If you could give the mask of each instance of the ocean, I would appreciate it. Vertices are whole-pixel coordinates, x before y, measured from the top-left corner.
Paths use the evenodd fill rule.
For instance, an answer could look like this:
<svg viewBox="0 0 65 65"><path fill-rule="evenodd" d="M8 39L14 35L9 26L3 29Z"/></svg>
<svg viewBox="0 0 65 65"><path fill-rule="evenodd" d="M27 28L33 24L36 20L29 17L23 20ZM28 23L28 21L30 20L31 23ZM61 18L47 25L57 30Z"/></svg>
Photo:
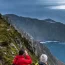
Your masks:
<svg viewBox="0 0 65 65"><path fill-rule="evenodd" d="M65 63L65 43L59 42L46 42L45 44L50 50L50 52L60 60Z"/></svg>

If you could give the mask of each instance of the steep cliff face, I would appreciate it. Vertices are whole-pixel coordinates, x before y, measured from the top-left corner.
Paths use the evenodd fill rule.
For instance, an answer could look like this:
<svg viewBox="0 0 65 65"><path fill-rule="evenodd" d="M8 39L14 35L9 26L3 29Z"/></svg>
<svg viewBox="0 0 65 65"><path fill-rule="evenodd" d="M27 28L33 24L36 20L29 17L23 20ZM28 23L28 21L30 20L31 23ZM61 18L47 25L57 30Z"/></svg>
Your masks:
<svg viewBox="0 0 65 65"><path fill-rule="evenodd" d="M13 60L14 56L18 54L19 49L22 47L26 48L29 53L30 54L32 58L34 63L38 61L38 56L39 58L40 54L45 53L48 55L49 59L48 60L48 64L51 65L65 65L62 63L53 56L52 55L49 50L46 46L41 44L38 42L31 39L31 37L29 37L25 32L24 34L23 30L21 34L11 25L1 16L3 15L0 15L0 65L11 65Z"/></svg>
<svg viewBox="0 0 65 65"><path fill-rule="evenodd" d="M31 34L34 38L34 39L44 41L65 41L65 24L63 24L59 22L55 21L51 19L40 20L36 19L29 18L25 17L18 16L13 14L9 14L5 16L8 17L8 18L10 22L10 23L15 24L18 28L22 29ZM33 31L33 32L32 33L32 31Z"/></svg>

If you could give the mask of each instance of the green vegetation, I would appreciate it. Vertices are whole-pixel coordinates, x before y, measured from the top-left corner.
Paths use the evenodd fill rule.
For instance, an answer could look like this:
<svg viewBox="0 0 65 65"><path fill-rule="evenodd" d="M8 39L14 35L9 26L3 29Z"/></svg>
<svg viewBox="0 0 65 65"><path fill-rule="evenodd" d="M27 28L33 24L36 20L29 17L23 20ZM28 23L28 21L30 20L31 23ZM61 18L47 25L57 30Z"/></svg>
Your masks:
<svg viewBox="0 0 65 65"><path fill-rule="evenodd" d="M26 48L31 56L33 60L33 62L34 62L38 61L35 59L37 58L33 53L32 55L31 49L30 51L28 47L30 47L28 40L25 39L27 38L22 38L20 33L19 32L18 33L16 29L15 31L15 28L11 25L8 23L7 22L2 16L0 13L0 64L5 65L11 65L13 60L14 56L18 54L18 50L20 49L20 42L22 46L22 47ZM34 57L34 58L33 59L33 57Z"/></svg>

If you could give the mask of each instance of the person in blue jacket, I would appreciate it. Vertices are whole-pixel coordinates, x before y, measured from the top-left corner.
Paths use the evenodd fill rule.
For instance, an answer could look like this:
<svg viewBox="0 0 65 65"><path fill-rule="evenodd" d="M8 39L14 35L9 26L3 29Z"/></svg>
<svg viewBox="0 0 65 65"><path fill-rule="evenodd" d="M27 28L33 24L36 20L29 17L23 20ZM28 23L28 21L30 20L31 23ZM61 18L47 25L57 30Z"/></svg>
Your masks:
<svg viewBox="0 0 65 65"><path fill-rule="evenodd" d="M46 54L42 54L40 57L39 65L47 65L48 56Z"/></svg>

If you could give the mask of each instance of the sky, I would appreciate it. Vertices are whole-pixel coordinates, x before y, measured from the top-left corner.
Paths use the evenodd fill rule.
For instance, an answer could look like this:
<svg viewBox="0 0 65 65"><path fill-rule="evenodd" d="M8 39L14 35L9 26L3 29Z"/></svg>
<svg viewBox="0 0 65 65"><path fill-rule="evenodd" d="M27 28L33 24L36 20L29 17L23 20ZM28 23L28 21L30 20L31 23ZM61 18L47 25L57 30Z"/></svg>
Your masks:
<svg viewBox="0 0 65 65"><path fill-rule="evenodd" d="M39 0L37 1L43 4L43 3L47 4L45 3L49 4L53 4L51 5L56 4L60 4L58 5L65 3L65 0Z"/></svg>
<svg viewBox="0 0 65 65"><path fill-rule="evenodd" d="M51 18L55 20L60 22L61 21L63 23L65 23L64 21L65 21L64 17L65 19L65 14L64 16L65 12L65 0L0 0L0 13L5 14L14 14L26 17L36 18L40 19ZM61 19L60 20L60 18L61 18Z"/></svg>

